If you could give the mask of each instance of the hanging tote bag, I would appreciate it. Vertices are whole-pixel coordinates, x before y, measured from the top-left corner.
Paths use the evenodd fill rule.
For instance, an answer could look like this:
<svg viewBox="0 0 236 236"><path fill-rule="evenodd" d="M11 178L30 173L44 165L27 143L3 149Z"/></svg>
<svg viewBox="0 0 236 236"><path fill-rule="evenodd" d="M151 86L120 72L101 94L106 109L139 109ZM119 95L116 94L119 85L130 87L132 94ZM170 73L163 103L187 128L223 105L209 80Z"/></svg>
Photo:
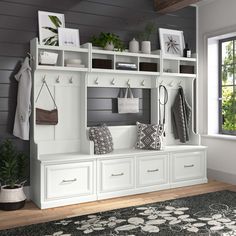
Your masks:
<svg viewBox="0 0 236 236"><path fill-rule="evenodd" d="M39 108L36 108L36 124L41 125L56 125L58 122L58 111L56 103L46 82L45 80L44 80L37 97L35 102L36 104L38 100L42 90L44 86L45 85L49 93L52 100L53 100L54 106L55 108L52 110L47 110Z"/></svg>
<svg viewBox="0 0 236 236"><path fill-rule="evenodd" d="M118 112L119 114L132 113L138 113L139 111L139 98L134 98L133 94L129 86L128 88L127 86L124 98L118 98ZM130 97L128 97L128 96L128 91L130 95Z"/></svg>

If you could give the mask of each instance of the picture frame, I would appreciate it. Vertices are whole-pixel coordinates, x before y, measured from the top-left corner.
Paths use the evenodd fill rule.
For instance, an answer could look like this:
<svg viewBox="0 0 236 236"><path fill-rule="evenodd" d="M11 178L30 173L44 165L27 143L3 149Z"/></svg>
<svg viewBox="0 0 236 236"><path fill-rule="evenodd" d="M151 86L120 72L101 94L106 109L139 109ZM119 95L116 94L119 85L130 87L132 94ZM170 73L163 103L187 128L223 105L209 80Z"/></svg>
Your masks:
<svg viewBox="0 0 236 236"><path fill-rule="evenodd" d="M38 15L39 35L39 44L42 45L57 46L59 45L58 34L58 28L61 27L65 27L65 19L64 14L50 12L42 11L38 11Z"/></svg>
<svg viewBox="0 0 236 236"><path fill-rule="evenodd" d="M163 54L163 56L181 56L181 57L183 56L183 52L185 45L183 31L160 28L159 29L159 35L161 50Z"/></svg>
<svg viewBox="0 0 236 236"><path fill-rule="evenodd" d="M80 46L79 29L64 28L60 27L62 28L58 28L59 44L59 46L67 46L76 47L80 47Z"/></svg>

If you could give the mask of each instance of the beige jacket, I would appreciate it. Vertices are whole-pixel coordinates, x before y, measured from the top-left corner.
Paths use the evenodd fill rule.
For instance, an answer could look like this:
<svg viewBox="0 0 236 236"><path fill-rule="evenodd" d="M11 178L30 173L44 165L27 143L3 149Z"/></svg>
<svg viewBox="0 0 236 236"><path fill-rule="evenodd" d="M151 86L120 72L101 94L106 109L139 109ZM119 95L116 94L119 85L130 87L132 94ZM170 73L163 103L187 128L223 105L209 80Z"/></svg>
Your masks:
<svg viewBox="0 0 236 236"><path fill-rule="evenodd" d="M30 128L29 119L31 112L31 90L32 84L31 73L31 69L29 63L29 59L27 56L24 61L19 71L15 76L15 78L18 82L17 106L16 109L14 127L13 131L13 135L21 139L25 140L29 140L29 130Z"/></svg>

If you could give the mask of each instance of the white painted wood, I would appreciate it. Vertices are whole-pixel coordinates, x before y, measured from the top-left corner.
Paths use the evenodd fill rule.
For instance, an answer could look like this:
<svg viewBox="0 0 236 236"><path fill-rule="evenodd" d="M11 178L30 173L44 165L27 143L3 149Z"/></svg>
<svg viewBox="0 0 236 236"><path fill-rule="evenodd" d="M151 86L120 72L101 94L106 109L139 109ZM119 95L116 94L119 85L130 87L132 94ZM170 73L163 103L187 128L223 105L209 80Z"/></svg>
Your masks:
<svg viewBox="0 0 236 236"><path fill-rule="evenodd" d="M40 141L37 145L38 154L37 152L37 158L41 160L41 156L44 155L51 154L55 154L55 155L63 153L78 153L80 150L80 140L63 140L59 141Z"/></svg>
<svg viewBox="0 0 236 236"><path fill-rule="evenodd" d="M135 146L136 138L137 134L137 130L136 126L109 126L109 129L111 133L113 139L114 145L114 150L127 149L133 149Z"/></svg>
<svg viewBox="0 0 236 236"><path fill-rule="evenodd" d="M32 39L31 44L31 52L34 58L33 75L33 112L31 124L32 128L31 151L31 199L41 208L47 208L133 194L137 194L147 192L202 183L206 183L206 147L200 146L199 135L195 134L192 129L193 119L191 124L190 141L186 146L173 138L173 131L171 127L171 106L180 84L186 92L186 98L193 107L193 81L198 74L179 74L179 64L196 65L196 58L168 57L163 58L162 54L155 52L149 54L109 51L92 48L92 44L86 44L79 48L46 46L38 45L37 39ZM136 126L117 126L109 127L113 138L114 146L114 152L103 155L94 155L94 144L88 138L87 115L87 87L125 88L129 85L134 88L151 88L151 123L158 123L158 102L159 98L158 87L161 83L166 86L169 96L169 100L166 111L167 115L166 120L166 140L167 146L162 151L150 150L139 150L134 148L137 135ZM43 79L45 78L57 102L59 113L59 123L55 126L40 126L35 124L35 100ZM131 71L96 69L92 69L92 58L102 58L113 59L113 69L117 61L135 62L139 66L139 62L158 62L159 72ZM59 59L56 66L38 65L38 52L43 50L59 53ZM87 68L71 68L65 66L65 60L72 58L81 59ZM46 89L37 106L48 110L53 109L53 104L48 97ZM172 72L163 72L168 66Z"/></svg>
<svg viewBox="0 0 236 236"><path fill-rule="evenodd" d="M177 61L184 61L195 62L198 60L196 58L192 58L182 57L176 57L170 56L172 57L165 56L161 58L163 59Z"/></svg>
<svg viewBox="0 0 236 236"><path fill-rule="evenodd" d="M179 153L173 153L171 157L172 159L172 170L173 176L172 181L175 182L181 181L188 180L200 179L205 177L205 168L206 170L205 161L205 154L204 152L196 151L197 152Z"/></svg>
<svg viewBox="0 0 236 236"><path fill-rule="evenodd" d="M45 182L44 184L46 188L45 197L46 200L50 200L55 199L69 197L84 195L88 195L92 194L94 190L93 175L93 162L83 162L83 163L55 165L45 166Z"/></svg>
<svg viewBox="0 0 236 236"><path fill-rule="evenodd" d="M97 73L93 73L88 76L88 87L116 87L120 88L121 87L126 88L129 82L131 88L149 88L153 87L153 83L155 80L155 78L150 78L150 76L145 76L139 77L132 75L127 78L127 75L120 75L118 76L114 74L105 74Z"/></svg>
<svg viewBox="0 0 236 236"><path fill-rule="evenodd" d="M79 87L73 85L73 84L69 84L65 86L57 86L56 89L56 95L55 97L57 102L59 121L57 125L55 127L55 139L58 140L78 140L80 137L80 98Z"/></svg>
<svg viewBox="0 0 236 236"><path fill-rule="evenodd" d="M136 174L137 182L137 187L146 186L150 186L164 184L168 183L169 172L168 167L169 159L168 154L164 155L158 155L138 157L137 160L137 164L136 168L137 172Z"/></svg>
<svg viewBox="0 0 236 236"><path fill-rule="evenodd" d="M120 159L112 160L103 160L99 161L98 165L99 179L99 192L110 192L131 189L134 187L134 160L128 156L128 157Z"/></svg>

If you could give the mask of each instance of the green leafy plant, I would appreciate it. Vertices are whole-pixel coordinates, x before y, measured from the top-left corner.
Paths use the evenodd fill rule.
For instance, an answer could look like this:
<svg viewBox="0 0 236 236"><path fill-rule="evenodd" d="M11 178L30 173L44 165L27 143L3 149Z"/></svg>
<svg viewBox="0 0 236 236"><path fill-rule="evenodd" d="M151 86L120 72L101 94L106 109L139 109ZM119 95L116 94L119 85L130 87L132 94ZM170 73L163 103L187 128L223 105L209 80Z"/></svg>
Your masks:
<svg viewBox="0 0 236 236"><path fill-rule="evenodd" d="M62 23L60 19L56 16L53 16L49 15L48 17L55 27L56 28L52 27L41 27L47 30L52 31L50 32L54 34L54 35L43 39L44 44L47 45L54 46L58 46L58 28L61 27Z"/></svg>
<svg viewBox="0 0 236 236"><path fill-rule="evenodd" d="M26 165L26 155L20 152L17 152L15 148L10 140L6 140L1 143L0 148L0 177L1 185L7 185L9 188L13 189L18 185L23 185L26 179L25 169Z"/></svg>
<svg viewBox="0 0 236 236"><path fill-rule="evenodd" d="M138 38L143 41L150 41L150 39L151 35L155 33L156 31L156 27L154 23L155 22L148 22L145 27L143 32L139 34Z"/></svg>
<svg viewBox="0 0 236 236"><path fill-rule="evenodd" d="M225 56L223 61L222 74L222 112L223 120L222 129L225 131L235 131L236 129L236 125L235 121L236 121L235 109L235 105L236 93L232 88L232 86L226 86L228 85L228 81L234 74L235 73L234 68L235 54L234 50L233 41L230 41L225 47Z"/></svg>
<svg viewBox="0 0 236 236"><path fill-rule="evenodd" d="M94 45L92 46L96 46L104 48L106 47L107 43L112 43L114 46L115 50L122 51L125 49L124 45L118 36L112 33L107 33L101 32L99 36L98 37L94 36L92 37L91 42Z"/></svg>

